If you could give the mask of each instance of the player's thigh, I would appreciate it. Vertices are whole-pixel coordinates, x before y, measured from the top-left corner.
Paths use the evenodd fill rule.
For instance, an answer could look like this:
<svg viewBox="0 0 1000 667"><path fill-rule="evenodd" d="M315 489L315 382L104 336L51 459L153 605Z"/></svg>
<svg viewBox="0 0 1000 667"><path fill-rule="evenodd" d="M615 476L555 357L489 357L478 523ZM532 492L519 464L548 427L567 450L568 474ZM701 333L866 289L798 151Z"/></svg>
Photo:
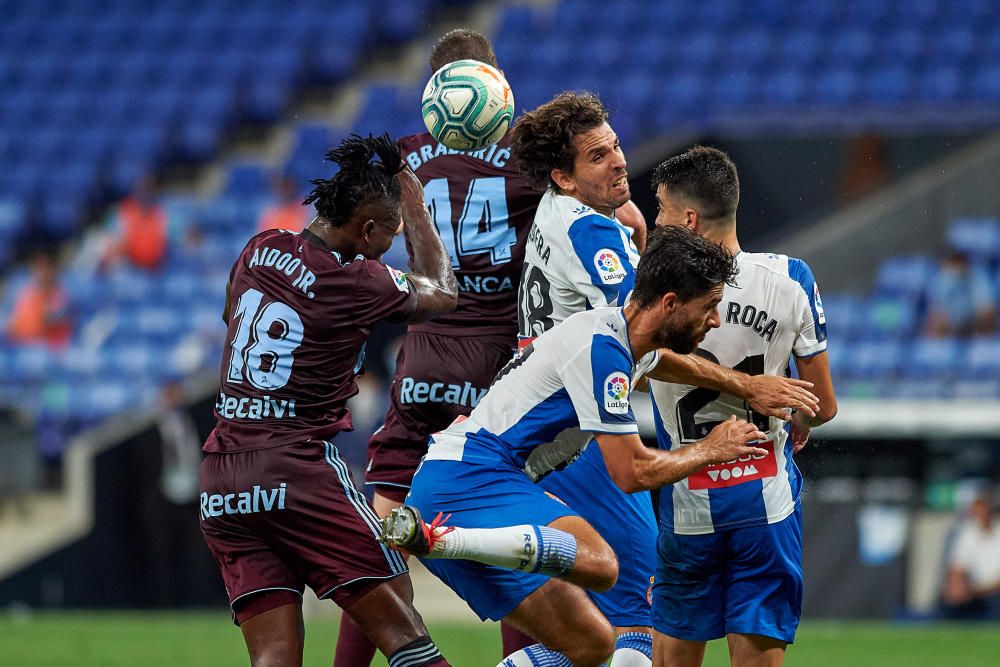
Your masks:
<svg viewBox="0 0 1000 667"><path fill-rule="evenodd" d="M207 454L201 464L200 487L201 493L200 526L203 537L220 570L236 623L242 625L255 616L286 605L298 605L304 588L304 581L272 547L266 535L259 530L259 522L254 514L243 514L237 511L241 506L252 511L256 499L258 510L262 509L259 494L261 489L267 489L268 497L277 496L276 484L264 475L248 488L233 480L249 467L253 467L256 457L245 454Z"/></svg>
<svg viewBox="0 0 1000 667"><path fill-rule="evenodd" d="M601 659L611 654L614 647L614 633L610 623L596 607L583 589L563 581L551 579L525 599L503 619L530 635L548 648L572 656L580 653Z"/></svg>
<svg viewBox="0 0 1000 667"><path fill-rule="evenodd" d="M801 510L796 510L792 515L777 523L728 531L729 541L727 548L726 589L727 594L726 621L726 632L770 637L789 643L793 642L800 618L803 593L801 524Z"/></svg>
<svg viewBox="0 0 1000 667"><path fill-rule="evenodd" d="M464 528L496 528L519 525L549 525L561 518L576 515L570 508L548 496L519 470L453 461L430 460L423 463L415 476L406 502L420 510L426 521L431 521L438 513L451 514L446 524ZM483 619L499 620L509 613L524 599L547 581L547 576L514 571L464 560L428 559L422 561L427 568L457 593Z"/></svg>
<svg viewBox="0 0 1000 667"><path fill-rule="evenodd" d="M720 534L696 535L677 535L667 530L661 530L657 539L657 567L652 592L652 616L654 629L661 634L681 640L704 641L719 638L725 635L725 592L724 564L725 542Z"/></svg>
<svg viewBox="0 0 1000 667"><path fill-rule="evenodd" d="M309 441L287 449L281 458L266 457L263 472L275 479L287 479L281 493L271 503L271 511L256 516L258 532L265 536L272 549L321 599L328 598L345 607L381 582L406 573L406 565L400 554L377 542L380 529L379 518L353 483L348 467L333 442Z"/></svg>
<svg viewBox="0 0 1000 667"><path fill-rule="evenodd" d="M591 598L615 627L649 627L651 623L651 589L654 577L657 527L649 492L626 494L611 479L599 448L592 442L576 461L563 470L552 473L541 480L539 485L568 504L588 522L612 548L618 560L618 581L612 589L603 593L591 593Z"/></svg>
<svg viewBox="0 0 1000 667"><path fill-rule="evenodd" d="M467 416L492 382L497 372L512 357L512 341L506 337L452 337L422 332L407 333L397 360L396 372L390 390L390 406L383 426L375 432L369 442L366 484L374 486L387 498L402 502L421 457L426 453L429 435L444 429L460 416Z"/></svg>
<svg viewBox="0 0 1000 667"><path fill-rule="evenodd" d="M415 476L406 503L417 508L429 523L438 513L451 514L448 524L465 528L495 528L519 525L547 525L564 516L578 516L574 510L548 495L521 471L511 466L497 466L449 460L424 460Z"/></svg>

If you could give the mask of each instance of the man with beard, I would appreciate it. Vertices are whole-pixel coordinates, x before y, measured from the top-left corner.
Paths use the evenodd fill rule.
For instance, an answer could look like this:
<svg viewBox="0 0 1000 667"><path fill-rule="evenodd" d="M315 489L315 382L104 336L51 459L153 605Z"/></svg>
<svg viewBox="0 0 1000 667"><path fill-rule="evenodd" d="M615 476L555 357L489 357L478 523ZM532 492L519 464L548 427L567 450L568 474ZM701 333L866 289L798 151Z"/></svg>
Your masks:
<svg viewBox="0 0 1000 667"><path fill-rule="evenodd" d="M749 420L768 436L757 444L766 454L704 467L660 494L658 562L653 595L654 665L696 667L702 664L706 641L727 636L733 666L782 665L786 644L793 642L800 615L803 585L800 498L802 479L792 457L805 444L810 429L835 417L837 406L827 360L826 322L819 290L810 268L804 261L778 254L742 252L737 236L736 215L740 190L736 166L723 151L699 145L658 165L653 178L659 211L655 224L663 228L682 227L724 247L736 257L740 275L722 292L722 324L707 335L696 353L720 364L752 374L787 375L791 357L801 378L810 381L820 405L812 417L797 411L791 419L791 434L783 423L754 412L743 400L727 394L681 384L651 383L660 449L680 453L699 442L715 425L736 418Z"/></svg>
<svg viewBox="0 0 1000 667"><path fill-rule="evenodd" d="M534 340L504 370L471 415L431 438L428 453L415 476L406 505L383 520L382 541L416 555L483 618L508 621L541 642L507 658L501 665L600 665L612 652L616 643L612 626L583 589L606 592L618 578L618 561L612 548L585 519L534 483L523 469L531 451L575 427L595 437L613 482L626 493L659 488L710 464L763 453L749 444L763 437L754 425L734 417L717 426L702 441L677 453L650 449L643 446L629 402L630 387L643 374L665 381L692 381L699 376L699 364L691 353L709 330L720 325L717 307L724 285L733 283L736 265L730 252L684 229L677 227L654 231L637 269L633 297L626 306L581 312ZM746 377L734 372L719 380L736 390ZM427 525L421 515L438 517ZM658 350L665 347L682 356Z"/></svg>

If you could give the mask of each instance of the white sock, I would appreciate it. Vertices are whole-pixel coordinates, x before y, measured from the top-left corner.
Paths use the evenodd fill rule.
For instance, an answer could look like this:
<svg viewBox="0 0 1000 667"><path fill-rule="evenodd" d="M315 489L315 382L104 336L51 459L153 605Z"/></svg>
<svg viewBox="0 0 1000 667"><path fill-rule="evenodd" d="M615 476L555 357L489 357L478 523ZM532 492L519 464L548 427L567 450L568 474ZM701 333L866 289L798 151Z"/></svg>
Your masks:
<svg viewBox="0 0 1000 667"><path fill-rule="evenodd" d="M646 633L638 632L629 632L618 636L616 640L616 649L612 657L611 667L652 667L652 636Z"/></svg>
<svg viewBox="0 0 1000 667"><path fill-rule="evenodd" d="M577 547L575 537L568 533L545 526L518 525L514 526L488 529L456 528L442 535L426 558L466 559L514 570L545 574L554 577L564 577L571 572L575 561Z"/></svg>
<svg viewBox="0 0 1000 667"><path fill-rule="evenodd" d="M541 644L536 644L517 651L506 658L496 667L572 667L572 664L566 656L561 653L546 648Z"/></svg>

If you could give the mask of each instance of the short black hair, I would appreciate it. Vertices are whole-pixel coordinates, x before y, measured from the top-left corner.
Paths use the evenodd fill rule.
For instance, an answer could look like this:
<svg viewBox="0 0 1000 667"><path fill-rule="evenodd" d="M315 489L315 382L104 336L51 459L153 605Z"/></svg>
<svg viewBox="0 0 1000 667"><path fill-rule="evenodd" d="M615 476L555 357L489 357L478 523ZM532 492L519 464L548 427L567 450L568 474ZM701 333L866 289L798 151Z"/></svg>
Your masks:
<svg viewBox="0 0 1000 667"><path fill-rule="evenodd" d="M656 228L651 232L637 268L635 285L632 298L642 309L652 306L664 295L671 292L676 293L683 302L702 296L720 284L734 285L738 270L734 256L723 246L712 242L679 224Z"/></svg>
<svg viewBox="0 0 1000 667"><path fill-rule="evenodd" d="M726 152L716 148L698 145L665 161L655 168L652 179L654 192L663 183L669 192L678 194L690 200L698 207L700 215L709 220L734 218L739 202L739 181L736 166Z"/></svg>
<svg viewBox="0 0 1000 667"><path fill-rule="evenodd" d="M511 131L511 148L521 173L532 187L538 190L546 190L551 184L551 170L558 169L570 173L572 172L576 154L573 138L577 135L593 130L608 121L608 113L598 97L589 92L564 92L532 111L527 112L516 122Z"/></svg>
<svg viewBox="0 0 1000 667"><path fill-rule="evenodd" d="M429 59L431 70L435 72L442 67L452 62L470 59L485 63L494 67L498 66L494 48L488 37L480 33L466 29L454 29L442 36L432 47Z"/></svg>
<svg viewBox="0 0 1000 667"><path fill-rule="evenodd" d="M370 134L366 137L353 134L341 142L339 146L326 152L325 160L339 164L339 171L330 179L315 179L310 182L316 187L304 198L303 205L314 205L318 215L334 227L343 226L357 207L383 197L398 204L401 194L399 182L395 177L403 168L400 152L396 143L387 133L377 137ZM372 162L376 154L380 161Z"/></svg>

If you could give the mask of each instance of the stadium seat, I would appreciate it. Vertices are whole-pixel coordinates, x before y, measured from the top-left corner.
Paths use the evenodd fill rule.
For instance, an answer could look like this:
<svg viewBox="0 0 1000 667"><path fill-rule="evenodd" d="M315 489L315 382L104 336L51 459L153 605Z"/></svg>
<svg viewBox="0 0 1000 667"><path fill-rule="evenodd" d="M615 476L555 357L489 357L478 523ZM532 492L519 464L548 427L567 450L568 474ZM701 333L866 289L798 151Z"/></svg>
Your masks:
<svg viewBox="0 0 1000 667"><path fill-rule="evenodd" d="M861 341L850 344L847 349L843 372L851 377L859 379L889 379L895 377L904 361L904 346L897 341L885 340L877 341Z"/></svg>
<svg viewBox="0 0 1000 667"><path fill-rule="evenodd" d="M962 376L978 380L1000 380L1000 337L975 337L968 345L960 366Z"/></svg>
<svg viewBox="0 0 1000 667"><path fill-rule="evenodd" d="M875 281L875 293L879 295L921 295L936 274L937 269L934 261L931 257L923 255L891 257L884 260L879 267Z"/></svg>
<svg viewBox="0 0 1000 667"><path fill-rule="evenodd" d="M924 380L931 378L949 378L959 374L959 367L961 345L959 341L951 338L922 338L915 341L910 348L902 365L902 372L907 378Z"/></svg>
<svg viewBox="0 0 1000 667"><path fill-rule="evenodd" d="M913 334L917 324L918 304L914 298L905 296L880 296L870 301L865 309L864 325L862 335L872 340L885 339L900 340Z"/></svg>
<svg viewBox="0 0 1000 667"><path fill-rule="evenodd" d="M988 217L984 218L959 218L952 220L946 231L946 241L948 246L967 254L974 261L990 262L1000 258L1000 221L996 218Z"/></svg>

